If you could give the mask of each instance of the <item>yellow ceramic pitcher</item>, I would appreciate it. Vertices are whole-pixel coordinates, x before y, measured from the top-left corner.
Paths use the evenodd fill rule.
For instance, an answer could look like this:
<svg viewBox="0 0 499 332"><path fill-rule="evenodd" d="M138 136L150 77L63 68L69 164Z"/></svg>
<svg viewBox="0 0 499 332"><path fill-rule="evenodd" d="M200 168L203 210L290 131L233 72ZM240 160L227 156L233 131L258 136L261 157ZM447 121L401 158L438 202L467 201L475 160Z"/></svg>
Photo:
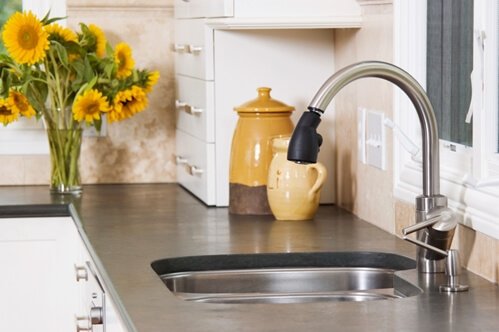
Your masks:
<svg viewBox="0 0 499 332"><path fill-rule="evenodd" d="M277 220L308 220L313 218L319 205L320 191L323 185L327 175L327 170L321 163L309 164L298 164L287 160L287 153L290 137L278 137L273 139L273 158L270 164L267 185L267 194L271 210Z"/></svg>

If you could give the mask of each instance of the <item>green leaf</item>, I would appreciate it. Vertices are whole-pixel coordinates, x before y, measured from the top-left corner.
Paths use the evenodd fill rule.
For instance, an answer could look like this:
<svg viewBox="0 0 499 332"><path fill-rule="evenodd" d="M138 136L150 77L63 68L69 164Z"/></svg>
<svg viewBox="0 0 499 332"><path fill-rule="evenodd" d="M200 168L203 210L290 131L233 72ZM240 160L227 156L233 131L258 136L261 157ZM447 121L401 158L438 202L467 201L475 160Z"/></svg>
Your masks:
<svg viewBox="0 0 499 332"><path fill-rule="evenodd" d="M48 11L41 21L42 23L46 22L49 18L50 14L50 8Z"/></svg>
<svg viewBox="0 0 499 332"><path fill-rule="evenodd" d="M112 57L114 55L114 51L111 45L107 42L106 43L106 54L108 57Z"/></svg>
<svg viewBox="0 0 499 332"><path fill-rule="evenodd" d="M52 41L54 48L61 63L65 68L69 69L69 65L68 54L65 47L63 45L56 41Z"/></svg>
<svg viewBox="0 0 499 332"><path fill-rule="evenodd" d="M115 68L115 64L113 63L109 63L105 65L104 69L104 73L106 77L112 77L113 72Z"/></svg>
<svg viewBox="0 0 499 332"><path fill-rule="evenodd" d="M41 21L45 24L43 25L48 25L52 23L60 20L66 19L69 17L67 16L63 17L57 17L49 19L45 21Z"/></svg>
<svg viewBox="0 0 499 332"><path fill-rule="evenodd" d="M98 120L94 120L93 124L96 130L100 133L102 126L102 119L103 121L102 117Z"/></svg>

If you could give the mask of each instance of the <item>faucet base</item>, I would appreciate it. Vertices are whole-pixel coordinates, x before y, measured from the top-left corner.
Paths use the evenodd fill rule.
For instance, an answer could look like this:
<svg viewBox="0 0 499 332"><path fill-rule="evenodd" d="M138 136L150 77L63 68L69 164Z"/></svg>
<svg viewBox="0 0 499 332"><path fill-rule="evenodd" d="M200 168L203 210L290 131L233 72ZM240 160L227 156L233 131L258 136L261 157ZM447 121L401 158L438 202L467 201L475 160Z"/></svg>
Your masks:
<svg viewBox="0 0 499 332"><path fill-rule="evenodd" d="M418 272L423 273L444 273L445 269L446 259L444 258L440 260L432 260L424 258L419 256L417 262L417 268Z"/></svg>

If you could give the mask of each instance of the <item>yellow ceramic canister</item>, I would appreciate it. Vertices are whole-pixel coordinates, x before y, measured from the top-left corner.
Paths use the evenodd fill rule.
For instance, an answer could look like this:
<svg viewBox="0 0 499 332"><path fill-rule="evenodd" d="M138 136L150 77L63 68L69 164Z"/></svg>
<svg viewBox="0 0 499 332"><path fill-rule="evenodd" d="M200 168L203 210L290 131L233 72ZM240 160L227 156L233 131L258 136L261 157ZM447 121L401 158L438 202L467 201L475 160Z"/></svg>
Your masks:
<svg viewBox="0 0 499 332"><path fill-rule="evenodd" d="M258 94L257 98L233 109L238 112L239 118L234 132L231 149L229 179L230 184L229 193L229 212L235 214L249 214L260 215L271 214L270 208L268 204L267 191L268 168L272 158L272 138L282 135L290 135L294 127L290 117L294 108L270 97L271 89L266 87L257 88Z"/></svg>
<svg viewBox="0 0 499 332"><path fill-rule="evenodd" d="M327 175L327 171L324 165L320 163L310 164L298 164L287 160L287 153L290 137L273 138L273 158L269 168L267 188L268 197L271 210L277 220L308 220L313 218L319 205L320 191L323 185Z"/></svg>

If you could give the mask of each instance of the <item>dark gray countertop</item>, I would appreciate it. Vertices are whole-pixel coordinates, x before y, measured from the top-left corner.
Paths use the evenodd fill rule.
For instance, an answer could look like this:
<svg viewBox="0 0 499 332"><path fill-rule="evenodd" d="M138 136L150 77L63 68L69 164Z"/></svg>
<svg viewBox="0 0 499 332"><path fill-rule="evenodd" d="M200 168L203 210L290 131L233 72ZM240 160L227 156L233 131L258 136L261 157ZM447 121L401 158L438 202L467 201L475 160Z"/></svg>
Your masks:
<svg viewBox="0 0 499 332"><path fill-rule="evenodd" d="M440 277L418 275L413 271L404 272L406 277L428 288L422 295L403 299L366 302L291 304L209 304L185 302L172 295L152 269L150 263L160 258L210 254L349 251L375 251L399 254L415 258L415 247L334 206L321 206L314 221L294 222L274 221L272 217L237 216L229 215L226 208L208 208L175 184L150 184L146 185L86 185L82 197L51 196L46 186L0 187L0 205L49 204L74 204L90 242L101 261L122 302L138 331L343 331L497 331L499 324L499 292L497 286L470 273L465 273L462 278L472 287L468 293L446 294L433 291L433 279ZM15 207L21 211L27 212L29 207ZM0 213L13 210L0 208Z"/></svg>

